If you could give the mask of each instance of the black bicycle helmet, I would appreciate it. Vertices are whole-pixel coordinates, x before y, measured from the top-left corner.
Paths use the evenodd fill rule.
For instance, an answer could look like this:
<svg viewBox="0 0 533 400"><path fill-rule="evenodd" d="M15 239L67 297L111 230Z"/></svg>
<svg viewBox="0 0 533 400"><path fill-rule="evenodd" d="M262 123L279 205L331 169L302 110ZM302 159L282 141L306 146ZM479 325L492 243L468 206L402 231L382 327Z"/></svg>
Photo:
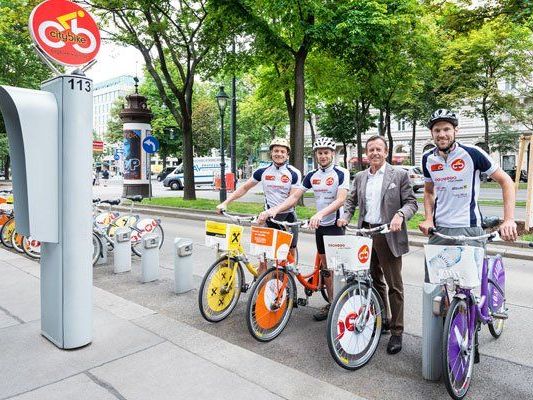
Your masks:
<svg viewBox="0 0 533 400"><path fill-rule="evenodd" d="M451 123L454 127L458 127L458 119L456 115L456 114L449 110L445 109L437 109L437 110L433 112L428 122L428 128L431 129L435 123L442 121L446 121Z"/></svg>

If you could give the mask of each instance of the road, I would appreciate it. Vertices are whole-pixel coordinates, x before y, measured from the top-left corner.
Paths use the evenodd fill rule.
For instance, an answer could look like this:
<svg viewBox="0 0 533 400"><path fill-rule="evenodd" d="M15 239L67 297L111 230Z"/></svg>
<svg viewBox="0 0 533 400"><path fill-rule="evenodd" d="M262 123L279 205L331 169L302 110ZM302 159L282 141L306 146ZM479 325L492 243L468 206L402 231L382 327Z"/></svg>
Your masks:
<svg viewBox="0 0 533 400"><path fill-rule="evenodd" d="M368 365L356 372L349 372L337 366L329 354L325 334L325 322L315 322L312 318L315 309L324 305L320 295L311 297L310 306L297 308L293 312L289 324L279 337L268 343L260 343L254 340L247 331L245 320L246 295L243 295L233 314L219 324L210 324L203 320L198 311L196 289L180 296L173 294L173 261L172 238L177 237L188 237L194 241L193 267L196 288L209 264L214 260L215 254L213 250L204 246L204 225L202 221L179 220L170 218L162 218L166 239L161 252L161 281L145 284L139 284L139 262L135 262L133 273L113 275L111 266L98 266L94 271L95 285L154 310L222 338L237 345L369 399L447 399L448 395L442 382L426 382L421 375L421 314L423 271L423 249L415 247L403 260L403 270L405 289L405 323L404 346L403 351L394 357L385 353L388 336L383 337L375 355ZM507 275L507 295L510 317L500 340L493 340L486 326L482 328L480 339L481 363L474 366L473 382L468 399L485 399L508 398L515 400L532 398L533 388L533 348L529 342L529 332L533 332L533 298L530 293L533 280L533 269L530 262L513 259L504 259ZM302 264L311 265L314 252L314 236L302 233L299 247ZM299 296L303 296L302 288L298 285ZM246 227L244 238L250 238Z"/></svg>
<svg viewBox="0 0 533 400"><path fill-rule="evenodd" d="M120 197L122 193L122 182L117 180L111 180L107 181L100 179L100 185L93 187L93 196L107 199ZM153 197L183 197L183 191L173 191L168 188L163 187L162 183L154 180L152 188L153 193ZM197 198L219 200L219 192L214 190L210 186L197 187L196 194ZM243 202L262 202L263 200L261 185L256 185L253 189L239 200ZM494 189L490 189L482 188L480 195L480 199L484 199L501 200L501 191ZM481 210L484 215L491 215L503 217L503 206L493 206L481 205ZM525 220L525 207L517 207L515 210L515 219L520 220ZM519 189L517 200L525 200L527 193L526 189ZM308 206L314 206L314 199L312 198L305 198L305 204ZM423 213L423 204L419 203L420 212ZM422 193L418 193L416 197L423 198Z"/></svg>

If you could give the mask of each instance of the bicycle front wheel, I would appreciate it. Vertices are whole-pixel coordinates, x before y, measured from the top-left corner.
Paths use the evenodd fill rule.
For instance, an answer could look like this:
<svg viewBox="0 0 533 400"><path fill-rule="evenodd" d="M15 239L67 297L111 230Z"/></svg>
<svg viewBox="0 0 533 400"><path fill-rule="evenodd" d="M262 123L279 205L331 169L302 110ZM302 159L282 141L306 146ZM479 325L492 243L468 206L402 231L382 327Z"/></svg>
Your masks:
<svg viewBox="0 0 533 400"><path fill-rule="evenodd" d="M492 315L496 315L488 325L491 335L496 339L500 337L503 332L505 321L502 317L498 318L498 314L507 314L505 294L505 272L502 259L499 256L493 259L493 263L489 271L488 286L488 301L489 309Z"/></svg>
<svg viewBox="0 0 533 400"><path fill-rule="evenodd" d="M253 288L248 300L246 316L248 329L251 335L257 340L263 342L267 342L274 339L283 331L289 320L293 307L296 290L296 286L293 277L285 270L273 267L261 274Z"/></svg>
<svg viewBox="0 0 533 400"><path fill-rule="evenodd" d="M92 256L92 265L95 266L99 258L102 253L102 248L103 246L101 241L97 234L93 231L92 238L93 251Z"/></svg>
<svg viewBox="0 0 533 400"><path fill-rule="evenodd" d="M454 298L451 304L447 314L444 327L444 331L442 352L444 379L447 390L451 397L456 400L463 399L466 395L470 385L473 367L474 357L474 332L470 332L470 318L476 318L470 314L470 310L466 301L458 298Z"/></svg>
<svg viewBox="0 0 533 400"><path fill-rule="evenodd" d="M13 233L15 230L15 220L16 219L12 218L6 222L2 227L1 231L0 232L0 239L3 245L7 247L8 248L13 248L12 241L12 237Z"/></svg>
<svg viewBox="0 0 533 400"><path fill-rule="evenodd" d="M11 240L12 246L16 251L20 253L24 253L23 243L24 237L23 235L17 233L16 228L11 237Z"/></svg>
<svg viewBox="0 0 533 400"><path fill-rule="evenodd" d="M30 237L23 237L23 241L22 246L24 253L25 253L32 258L36 259L40 259L41 257L41 245L40 241L37 240Z"/></svg>
<svg viewBox="0 0 533 400"><path fill-rule="evenodd" d="M342 289L337 295L332 303L327 322L327 339L330 352L337 364L346 369L351 370L359 369L369 361L377 349L381 335L382 321L382 302L376 290L363 283L353 282Z"/></svg>
<svg viewBox="0 0 533 400"><path fill-rule="evenodd" d="M226 318L233 310L237 304L240 296L244 275L242 268L236 259L225 256L216 261L208 270L203 279L199 291L199 308L202 316L209 322L219 322Z"/></svg>
<svg viewBox="0 0 533 400"><path fill-rule="evenodd" d="M159 222L153 219L140 220L136 227L141 231L139 232L132 232L132 252L141 258L142 252L142 239L145 235L149 234L153 234L159 238L159 248L161 248L163 244L164 238L164 232L162 227Z"/></svg>

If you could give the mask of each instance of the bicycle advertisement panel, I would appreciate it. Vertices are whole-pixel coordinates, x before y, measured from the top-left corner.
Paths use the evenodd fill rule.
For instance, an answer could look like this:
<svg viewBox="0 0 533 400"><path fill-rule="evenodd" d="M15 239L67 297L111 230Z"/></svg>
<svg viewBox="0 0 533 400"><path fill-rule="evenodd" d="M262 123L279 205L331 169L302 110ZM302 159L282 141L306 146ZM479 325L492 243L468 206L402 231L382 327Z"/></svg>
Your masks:
<svg viewBox="0 0 533 400"><path fill-rule="evenodd" d="M448 279L458 280L461 287L468 288L474 288L480 286L484 254L484 249L479 247L470 246L436 245L425 245L425 255L428 271L430 283L436 284L440 284Z"/></svg>
<svg viewBox="0 0 533 400"><path fill-rule="evenodd" d="M341 264L346 271L353 271L368 270L370 267L372 248L372 239L367 237L348 235L343 236L324 236L324 240L325 252L328 266L335 270L335 273L341 273Z"/></svg>

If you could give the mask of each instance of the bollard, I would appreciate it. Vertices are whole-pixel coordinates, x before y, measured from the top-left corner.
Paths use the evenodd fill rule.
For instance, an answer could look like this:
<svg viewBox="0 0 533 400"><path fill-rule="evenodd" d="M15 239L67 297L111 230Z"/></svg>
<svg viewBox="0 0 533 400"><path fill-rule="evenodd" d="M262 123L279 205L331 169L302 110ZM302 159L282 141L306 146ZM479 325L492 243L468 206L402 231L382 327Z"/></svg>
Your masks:
<svg viewBox="0 0 533 400"><path fill-rule="evenodd" d="M108 260L108 246L107 242L102 236L98 234L101 240L102 246L101 253L97 260L96 265L103 265L107 264Z"/></svg>
<svg viewBox="0 0 533 400"><path fill-rule="evenodd" d="M131 271L131 229L126 227L116 228L114 239L114 273L119 273Z"/></svg>
<svg viewBox="0 0 533 400"><path fill-rule="evenodd" d="M442 286L429 283L424 283L423 292L423 309L422 332L422 373L425 380L436 381L440 380L442 373L442 351L443 319L441 315L442 309L442 300L446 294Z"/></svg>
<svg viewBox="0 0 533 400"><path fill-rule="evenodd" d="M148 282L154 281L159 279L159 250L160 238L153 234L148 234L142 238L142 242L141 271L141 282L145 283Z"/></svg>
<svg viewBox="0 0 533 400"><path fill-rule="evenodd" d="M184 238L175 238L174 243L174 262L175 284L175 293L180 294L189 291L193 288L193 269L192 258L193 244L192 240Z"/></svg>

